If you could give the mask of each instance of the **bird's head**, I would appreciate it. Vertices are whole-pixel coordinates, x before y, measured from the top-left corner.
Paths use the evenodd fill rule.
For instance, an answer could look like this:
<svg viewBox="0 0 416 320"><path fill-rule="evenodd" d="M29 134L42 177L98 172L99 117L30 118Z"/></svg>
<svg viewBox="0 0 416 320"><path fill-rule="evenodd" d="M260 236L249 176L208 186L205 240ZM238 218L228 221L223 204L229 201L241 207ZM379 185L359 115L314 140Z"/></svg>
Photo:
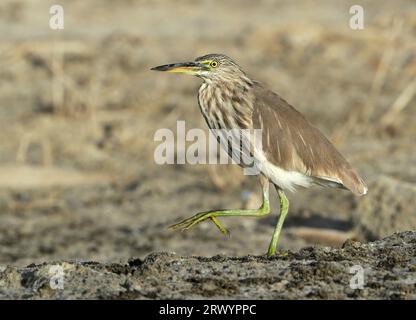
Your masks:
<svg viewBox="0 0 416 320"><path fill-rule="evenodd" d="M182 73L197 76L209 82L220 81L230 81L234 80L240 76L245 76L244 72L241 69L232 59L225 55L221 54L209 54L196 58L194 61L177 63L163 65L150 69L156 71L163 71L173 73Z"/></svg>

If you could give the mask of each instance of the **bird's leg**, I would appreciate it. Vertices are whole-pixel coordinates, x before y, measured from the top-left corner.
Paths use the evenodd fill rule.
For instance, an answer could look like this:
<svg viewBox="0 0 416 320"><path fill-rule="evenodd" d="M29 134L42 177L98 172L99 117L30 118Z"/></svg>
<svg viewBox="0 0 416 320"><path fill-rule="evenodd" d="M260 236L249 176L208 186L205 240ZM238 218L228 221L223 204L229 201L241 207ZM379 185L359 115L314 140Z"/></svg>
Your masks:
<svg viewBox="0 0 416 320"><path fill-rule="evenodd" d="M279 219L274 231L273 236L268 249L267 256L271 257L271 256L275 255L278 242L281 230L289 208L289 202L286 196L282 190L278 188L277 187L277 191L280 199L280 214Z"/></svg>
<svg viewBox="0 0 416 320"><path fill-rule="evenodd" d="M228 230L218 221L217 217L236 216L247 216L260 217L266 215L270 213L269 194L269 182L267 178L261 175L260 180L262 186L263 196L263 202L261 207L257 209L239 210L216 210L204 212L199 213L172 226L170 228L174 229L178 229L187 230L199 223L208 219L210 219L218 228L221 232L227 235L229 234Z"/></svg>

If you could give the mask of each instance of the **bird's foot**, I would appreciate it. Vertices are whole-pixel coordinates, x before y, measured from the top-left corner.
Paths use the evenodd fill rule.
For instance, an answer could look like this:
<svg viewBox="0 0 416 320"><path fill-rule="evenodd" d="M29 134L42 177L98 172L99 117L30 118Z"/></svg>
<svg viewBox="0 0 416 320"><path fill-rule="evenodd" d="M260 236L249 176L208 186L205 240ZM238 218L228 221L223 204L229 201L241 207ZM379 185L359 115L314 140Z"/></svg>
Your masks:
<svg viewBox="0 0 416 320"><path fill-rule="evenodd" d="M222 233L228 236L230 235L229 231L220 223L216 217L216 211L210 211L208 212L202 212L195 215L178 223L171 226L170 227L170 228L175 230L180 229L183 231L187 230L191 228L197 224L206 220L209 219L213 222Z"/></svg>
<svg viewBox="0 0 416 320"><path fill-rule="evenodd" d="M278 252L269 249L267 253L267 257L269 258L274 257L283 258L288 256L288 252L282 252L276 253Z"/></svg>

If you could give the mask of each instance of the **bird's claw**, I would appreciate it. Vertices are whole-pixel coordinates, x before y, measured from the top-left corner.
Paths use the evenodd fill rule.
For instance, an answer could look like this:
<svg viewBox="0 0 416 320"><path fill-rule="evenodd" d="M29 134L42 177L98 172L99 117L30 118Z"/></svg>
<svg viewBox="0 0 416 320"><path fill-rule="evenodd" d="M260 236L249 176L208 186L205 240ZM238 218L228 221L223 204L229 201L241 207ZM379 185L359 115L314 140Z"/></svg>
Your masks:
<svg viewBox="0 0 416 320"><path fill-rule="evenodd" d="M213 212L203 212L197 214L178 223L170 226L169 228L175 230L181 229L183 231L188 230L197 224L206 220L209 219L214 223L221 232L227 236L230 236L230 232L220 223L216 217Z"/></svg>
<svg viewBox="0 0 416 320"><path fill-rule="evenodd" d="M225 236L230 237L230 233L228 229L227 229L219 222L215 216L212 216L210 217L213 222L217 227Z"/></svg>

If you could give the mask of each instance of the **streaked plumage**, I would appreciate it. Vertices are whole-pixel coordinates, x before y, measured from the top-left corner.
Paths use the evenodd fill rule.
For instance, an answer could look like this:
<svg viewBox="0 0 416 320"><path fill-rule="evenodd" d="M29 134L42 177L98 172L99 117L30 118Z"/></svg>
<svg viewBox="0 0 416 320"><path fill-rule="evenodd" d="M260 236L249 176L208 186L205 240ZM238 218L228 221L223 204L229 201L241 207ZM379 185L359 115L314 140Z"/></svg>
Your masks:
<svg viewBox="0 0 416 320"><path fill-rule="evenodd" d="M367 189L363 181L344 158L320 131L309 123L305 117L275 93L263 87L259 82L251 80L239 67L226 56L221 55L221 63L229 63L238 75L234 77L232 81L220 78L204 82L199 89L198 100L201 111L210 129L245 129L249 128L262 129L263 136L262 143L263 153L259 155L259 162L263 165L260 169L264 175L284 190L294 191L297 186L308 187L313 184L331 187L339 187L348 189L358 195L366 194ZM195 59L201 61L211 58L212 54ZM250 149L244 152L249 153Z"/></svg>

